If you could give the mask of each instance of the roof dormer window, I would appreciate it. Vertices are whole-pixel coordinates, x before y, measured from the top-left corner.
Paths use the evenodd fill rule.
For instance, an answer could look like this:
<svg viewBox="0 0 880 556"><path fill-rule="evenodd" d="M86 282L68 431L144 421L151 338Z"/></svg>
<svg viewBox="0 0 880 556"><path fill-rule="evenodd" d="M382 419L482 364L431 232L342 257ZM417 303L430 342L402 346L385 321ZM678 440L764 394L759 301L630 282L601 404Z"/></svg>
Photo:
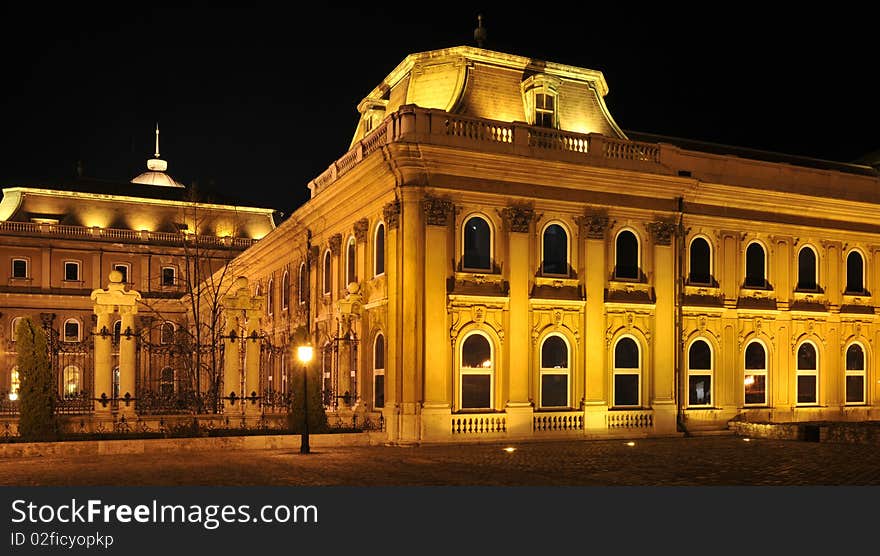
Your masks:
<svg viewBox="0 0 880 556"><path fill-rule="evenodd" d="M526 116L529 120L529 124L549 128L559 128L558 113L558 90L562 79L544 74L535 74L523 81L521 85Z"/></svg>

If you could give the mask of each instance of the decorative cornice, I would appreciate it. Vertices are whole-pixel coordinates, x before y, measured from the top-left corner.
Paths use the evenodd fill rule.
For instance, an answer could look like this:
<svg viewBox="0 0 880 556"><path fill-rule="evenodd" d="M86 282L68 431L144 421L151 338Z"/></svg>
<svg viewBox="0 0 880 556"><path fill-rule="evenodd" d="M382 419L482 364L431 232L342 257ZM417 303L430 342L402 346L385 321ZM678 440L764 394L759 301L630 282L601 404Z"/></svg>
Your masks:
<svg viewBox="0 0 880 556"><path fill-rule="evenodd" d="M442 199L433 197L424 197L422 204L427 224L435 226L447 226L449 223L449 218L453 211L453 206L452 202L446 199Z"/></svg>
<svg viewBox="0 0 880 556"><path fill-rule="evenodd" d="M398 198L387 204L383 207L383 218L388 229L396 229L399 227L400 211L400 202Z"/></svg>
<svg viewBox="0 0 880 556"><path fill-rule="evenodd" d="M337 233L329 238L329 245L332 255L338 255L340 252L342 237L341 233Z"/></svg>
<svg viewBox="0 0 880 556"><path fill-rule="evenodd" d="M354 227L354 234L357 242L362 243L366 242L368 233L369 226L369 222L367 218L363 218L355 222Z"/></svg>
<svg viewBox="0 0 880 556"><path fill-rule="evenodd" d="M607 214L595 212L597 213L588 213L581 217L575 219L578 224L583 227L584 233L588 239L605 239L606 232L613 224Z"/></svg>
<svg viewBox="0 0 880 556"><path fill-rule="evenodd" d="M531 221L535 218L535 213L533 207L523 206L512 206L497 211L504 221L508 230L512 232L523 233L528 233Z"/></svg>
<svg viewBox="0 0 880 556"><path fill-rule="evenodd" d="M658 220L656 221L647 223L646 227L656 245L671 245L672 238L676 232L677 226L673 220Z"/></svg>

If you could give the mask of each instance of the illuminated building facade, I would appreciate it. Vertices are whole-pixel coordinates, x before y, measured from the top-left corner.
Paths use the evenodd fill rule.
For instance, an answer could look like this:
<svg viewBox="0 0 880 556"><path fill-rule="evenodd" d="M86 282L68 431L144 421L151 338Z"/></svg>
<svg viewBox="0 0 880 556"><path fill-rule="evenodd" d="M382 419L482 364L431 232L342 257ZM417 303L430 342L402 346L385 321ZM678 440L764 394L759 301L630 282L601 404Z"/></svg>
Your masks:
<svg viewBox="0 0 880 556"><path fill-rule="evenodd" d="M880 229L875 220L880 180L872 168L623 133L603 102L608 89L601 72L469 47L458 47L409 55L357 106L361 115L349 151L308 184L312 196L293 216L236 259L267 302L264 330L281 341L298 325L309 324L318 347L328 407L383 420L389 443L544 437L605 437L619 433L653 435L726 428L730 419L786 421L877 419L880 394L874 339L880 340L875 311L880 283Z"/></svg>
<svg viewBox="0 0 880 556"><path fill-rule="evenodd" d="M190 191L166 173L167 163L159 157L157 128L155 157L148 161L147 170L126 184L79 178L68 182L4 188L0 211L0 369L0 391L4 401L14 400L21 382L16 369L15 326L19 319L28 315L56 334L54 363L58 368L58 392L63 401L81 399L84 410L91 409L91 398L103 392L109 396L120 395L118 366L114 372L113 384L95 394L92 343L95 322L93 290L107 287L110 272L119 270L124 287L139 291L144 302L134 332L146 331L159 344L170 344L175 328L186 325L186 305L179 302L192 281L193 259L196 252L209 268L220 268L250 245L274 229L273 210L192 201ZM175 388L173 370L168 377L155 377L155 384L143 383L138 388ZM119 315L108 326L115 347L124 331Z"/></svg>

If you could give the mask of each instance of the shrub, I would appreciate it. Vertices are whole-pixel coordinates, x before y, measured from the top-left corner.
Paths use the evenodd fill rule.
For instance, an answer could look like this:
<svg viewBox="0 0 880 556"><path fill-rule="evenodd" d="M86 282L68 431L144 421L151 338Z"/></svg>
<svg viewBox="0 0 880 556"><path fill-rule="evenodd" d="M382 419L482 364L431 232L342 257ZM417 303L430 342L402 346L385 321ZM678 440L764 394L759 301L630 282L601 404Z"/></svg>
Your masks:
<svg viewBox="0 0 880 556"><path fill-rule="evenodd" d="M55 397L55 378L49 363L46 336L42 329L34 325L32 318L22 318L16 330L17 364L21 383L20 390L20 404L19 433L23 440L34 441L46 441L55 440L59 434L54 411Z"/></svg>

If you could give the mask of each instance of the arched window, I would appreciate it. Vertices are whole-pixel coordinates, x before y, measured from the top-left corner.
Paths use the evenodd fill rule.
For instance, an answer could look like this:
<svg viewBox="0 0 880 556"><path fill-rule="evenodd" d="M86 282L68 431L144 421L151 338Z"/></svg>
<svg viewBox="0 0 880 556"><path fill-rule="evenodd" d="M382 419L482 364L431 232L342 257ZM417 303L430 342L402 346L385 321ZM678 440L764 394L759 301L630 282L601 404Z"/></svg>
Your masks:
<svg viewBox="0 0 880 556"><path fill-rule="evenodd" d="M865 294L864 279L864 262L860 252L853 250L847 255L846 272L846 293L855 294Z"/></svg>
<svg viewBox="0 0 880 556"><path fill-rule="evenodd" d="M10 332L9 337L10 341L15 342L16 340L17 330L20 323L23 319L23 317L16 317L11 320L10 327Z"/></svg>
<svg viewBox="0 0 880 556"><path fill-rule="evenodd" d="M690 346L688 353L688 406L712 406L712 399L713 354L709 342L698 338Z"/></svg>
<svg viewBox="0 0 880 556"><path fill-rule="evenodd" d="M302 304L306 303L307 295L306 291L307 289L307 284L306 267L305 263L301 263L299 268L298 279L298 302Z"/></svg>
<svg viewBox="0 0 880 556"><path fill-rule="evenodd" d="M78 366L68 365L63 370L62 376L63 384L63 393L64 397L77 397L81 392L81 372Z"/></svg>
<svg viewBox="0 0 880 556"><path fill-rule="evenodd" d="M373 373L374 377L373 390L373 408L384 408L384 381L385 359L385 343L383 334L380 333L375 336L373 355Z"/></svg>
<svg viewBox="0 0 880 556"><path fill-rule="evenodd" d="M63 327L63 333L64 331L63 340L65 342L80 342L80 324L78 320L70 318L65 321Z"/></svg>
<svg viewBox="0 0 880 556"><path fill-rule="evenodd" d="M634 233L628 230L623 230L617 236L615 243L615 263L614 276L618 279L625 279L638 280L640 276L639 267L639 243L638 239Z"/></svg>
<svg viewBox="0 0 880 556"><path fill-rule="evenodd" d="M541 348L540 372L541 378L540 386L541 390L540 395L541 407L569 407L570 395L569 391L570 361L568 345L563 337L559 335L549 335L543 342Z"/></svg>
<svg viewBox="0 0 880 556"><path fill-rule="evenodd" d="M326 296L331 293L331 253L328 249L324 254L323 265L323 292Z"/></svg>
<svg viewBox="0 0 880 556"><path fill-rule="evenodd" d="M745 405L767 405L767 360L766 351L764 345L758 341L753 341L746 346L744 357L744 384L745 392L744 401Z"/></svg>
<svg viewBox="0 0 880 556"><path fill-rule="evenodd" d="M746 266L745 287L750 288L764 288L767 286L765 268L766 268L765 253L764 249L761 244L754 242L748 245L746 252Z"/></svg>
<svg viewBox="0 0 880 556"><path fill-rule="evenodd" d="M290 279L288 271L285 270L283 274L282 281L282 309L284 310L288 309L289 305L290 297Z"/></svg>
<svg viewBox="0 0 880 556"><path fill-rule="evenodd" d="M113 335L112 342L118 344L122 333L122 320L116 320L113 326Z"/></svg>
<svg viewBox="0 0 880 556"><path fill-rule="evenodd" d="M461 380L461 409L491 409L494 375L494 361L492 345L488 338L480 333L475 332L468 335L461 344L460 358Z"/></svg>
<svg viewBox="0 0 880 556"><path fill-rule="evenodd" d="M861 345L857 343L853 343L847 349L845 370L846 404L865 404L865 399L866 373L865 354Z"/></svg>
<svg viewBox="0 0 880 556"><path fill-rule="evenodd" d="M160 387L159 394L164 397L169 397L173 396L175 389L175 373L173 368L169 367L164 367L160 373Z"/></svg>
<svg viewBox="0 0 880 556"><path fill-rule="evenodd" d="M616 343L614 349L613 369L614 407L631 407L640 405L640 390L641 356L639 345L632 337L622 337Z"/></svg>
<svg viewBox="0 0 880 556"><path fill-rule="evenodd" d="M11 401L16 401L19 397L21 384L20 383L20 375L18 371L18 367L16 366L11 369L10 376L10 388L8 398Z"/></svg>
<svg viewBox="0 0 880 556"><path fill-rule="evenodd" d="M691 242L689 252L689 267L688 282L692 284L710 285L712 281L711 256L711 248L709 243L704 237L695 237Z"/></svg>
<svg viewBox="0 0 880 556"><path fill-rule="evenodd" d="M347 244L346 255L346 285L358 281L357 274L356 247L356 241L354 237L350 237Z"/></svg>
<svg viewBox="0 0 880 556"><path fill-rule="evenodd" d="M374 240L374 276L379 276L385 273L385 228L383 223L379 223L376 228Z"/></svg>
<svg viewBox="0 0 880 556"><path fill-rule="evenodd" d="M797 404L802 405L814 405L818 403L818 357L815 345L808 341L801 343L797 351L796 365L797 389Z"/></svg>
<svg viewBox="0 0 880 556"><path fill-rule="evenodd" d="M816 252L809 246L805 246L800 249L798 256L798 277L797 290L814 291L818 289L817 262Z"/></svg>
<svg viewBox="0 0 880 556"><path fill-rule="evenodd" d="M473 216L465 222L463 230L463 270L470 270L492 272L492 240L491 227L485 219L479 216Z"/></svg>
<svg viewBox="0 0 880 556"><path fill-rule="evenodd" d="M546 275L563 275L567 276L569 274L568 249L568 236L566 231L560 224L551 224L544 229L542 241L542 273Z"/></svg>
<svg viewBox="0 0 880 556"><path fill-rule="evenodd" d="M160 344L172 344L174 340L175 327L173 323L168 321L162 323L160 330Z"/></svg>
<svg viewBox="0 0 880 556"><path fill-rule="evenodd" d="M267 314L272 316L274 308L274 279L269 279L267 284L266 303Z"/></svg>

